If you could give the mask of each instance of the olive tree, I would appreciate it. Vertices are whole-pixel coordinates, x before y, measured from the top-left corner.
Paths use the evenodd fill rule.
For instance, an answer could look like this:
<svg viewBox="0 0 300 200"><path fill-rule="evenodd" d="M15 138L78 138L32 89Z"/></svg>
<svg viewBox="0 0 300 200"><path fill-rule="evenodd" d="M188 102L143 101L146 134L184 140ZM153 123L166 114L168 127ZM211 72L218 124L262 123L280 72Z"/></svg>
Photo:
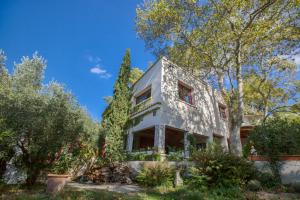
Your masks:
<svg viewBox="0 0 300 200"><path fill-rule="evenodd" d="M5 131L1 131L1 146L9 144L17 152L15 162L16 166L23 169L27 175L26 183L30 185L34 184L41 171L48 170L52 167L57 158L57 155L63 147L75 142L79 139L86 130L86 126L87 122L92 123L90 118L85 114L70 92L66 92L61 84L53 81L47 84L43 84L44 72L47 63L42 57L35 53L32 58L28 57L23 57L20 63L16 64L12 75L7 74L10 84L1 84L0 91L0 117L2 124L4 124Z"/></svg>

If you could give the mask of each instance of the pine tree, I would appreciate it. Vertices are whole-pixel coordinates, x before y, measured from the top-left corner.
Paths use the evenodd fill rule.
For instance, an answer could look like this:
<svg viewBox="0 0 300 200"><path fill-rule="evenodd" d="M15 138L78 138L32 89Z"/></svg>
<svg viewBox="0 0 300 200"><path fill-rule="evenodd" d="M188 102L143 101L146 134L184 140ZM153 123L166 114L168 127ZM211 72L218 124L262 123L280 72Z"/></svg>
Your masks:
<svg viewBox="0 0 300 200"><path fill-rule="evenodd" d="M127 123L129 119L130 99L130 94L129 81L131 66L130 55L130 51L131 50L127 49L121 65L118 77L114 86L113 98L111 102L103 114L103 119L102 123L105 133L105 141L106 149L105 147L106 157L110 162L123 160L124 156L124 144L125 132L127 127Z"/></svg>

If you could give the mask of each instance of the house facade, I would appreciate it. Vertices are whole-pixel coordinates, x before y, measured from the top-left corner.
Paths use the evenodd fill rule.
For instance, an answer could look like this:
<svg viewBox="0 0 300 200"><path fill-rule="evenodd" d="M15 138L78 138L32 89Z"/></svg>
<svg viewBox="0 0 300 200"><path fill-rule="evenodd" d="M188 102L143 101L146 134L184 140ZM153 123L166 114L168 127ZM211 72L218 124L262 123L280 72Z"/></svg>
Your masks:
<svg viewBox="0 0 300 200"><path fill-rule="evenodd" d="M189 156L190 137L198 148L204 148L208 143L215 142L222 146L223 148L228 149L228 145L227 140L229 136L227 117L226 105L219 92L195 76L187 70L173 63L166 58L162 57L144 73L144 74L133 86L132 108L131 117L132 124L128 131L127 144L127 152L138 151L145 151L154 149L163 154L167 154L173 151L183 150L185 158Z"/></svg>

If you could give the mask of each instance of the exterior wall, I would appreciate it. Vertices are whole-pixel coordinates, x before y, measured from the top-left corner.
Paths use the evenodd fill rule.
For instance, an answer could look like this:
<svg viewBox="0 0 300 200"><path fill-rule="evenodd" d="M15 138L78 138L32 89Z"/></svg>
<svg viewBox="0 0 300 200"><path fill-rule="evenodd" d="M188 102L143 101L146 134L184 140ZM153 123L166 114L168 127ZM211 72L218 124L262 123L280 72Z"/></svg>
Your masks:
<svg viewBox="0 0 300 200"><path fill-rule="evenodd" d="M152 127L158 124L160 124L160 120L161 110L156 110L156 116L153 116L153 112L150 112L146 114L143 114L143 112L139 115L136 116L141 116L142 114L142 121L138 124L132 127L131 130L133 132L135 132L144 129Z"/></svg>
<svg viewBox="0 0 300 200"><path fill-rule="evenodd" d="M158 125L164 125L179 129L190 133L197 134L208 137L211 143L213 140L213 136L215 135L222 138L222 145L226 148L228 147L227 143L228 133L227 122L221 119L219 111L219 103L225 104L218 92L214 90L209 86L196 78L190 74L186 70L175 65L170 62L165 58L161 58L149 69L145 73L141 79L137 81L133 88L133 95L132 102L135 107L135 97L142 93L147 87L151 86L151 93L152 99L147 104L156 106L149 108L142 112L133 115L132 118L136 118L140 116L142 119L139 123L132 126L129 132L135 132L140 130ZM178 92L178 80L188 85L193 88L193 97L194 105L191 105L179 99ZM156 114L154 117L152 110L156 110Z"/></svg>
<svg viewBox="0 0 300 200"><path fill-rule="evenodd" d="M192 75L182 68L176 66L163 58L162 81L161 87L162 93L162 110L161 123L170 126L193 133L208 136L211 142L212 141L213 135L224 136L224 138L228 138L228 133L227 122L221 119L219 112L219 103L225 104L219 94L209 86ZM179 99L178 92L178 80L188 85L193 88L193 101L194 105L191 105ZM227 141L224 141L224 146L227 146Z"/></svg>
<svg viewBox="0 0 300 200"><path fill-rule="evenodd" d="M283 161L282 163L281 176L282 181L284 184L288 184L299 183L300 181L300 160L297 160L293 161ZM153 165L158 162L154 161L128 161L127 163L129 167L131 167L136 174L141 170L142 166L147 165ZM186 167L194 166L194 162L182 162L168 161L167 163L168 165L173 167L178 166L188 166ZM260 170L265 172L269 172L270 170L267 166L267 161L255 161L255 166Z"/></svg>
<svg viewBox="0 0 300 200"><path fill-rule="evenodd" d="M300 182L300 160L287 160L285 161L281 161L281 168L280 172L282 183L287 184L293 183ZM270 168L268 166L268 162L266 161L255 161L254 163L258 170L265 172L270 172Z"/></svg>
<svg viewBox="0 0 300 200"><path fill-rule="evenodd" d="M160 103L161 101L161 74L162 64L159 59L153 66L149 69L145 73L141 79L136 82L136 83L133 87L133 94L132 103L135 107L135 97L138 95L148 87L151 86L151 100L146 104L153 104ZM160 121L161 111L157 108L161 107L158 105L148 109L144 112L138 113L140 114L133 115L133 118L143 115L142 120L139 124L136 125L131 128L131 131L136 131L150 127L155 125L160 124L161 119ZM147 112L147 111L157 109L155 114L157 115L153 116L153 112Z"/></svg>

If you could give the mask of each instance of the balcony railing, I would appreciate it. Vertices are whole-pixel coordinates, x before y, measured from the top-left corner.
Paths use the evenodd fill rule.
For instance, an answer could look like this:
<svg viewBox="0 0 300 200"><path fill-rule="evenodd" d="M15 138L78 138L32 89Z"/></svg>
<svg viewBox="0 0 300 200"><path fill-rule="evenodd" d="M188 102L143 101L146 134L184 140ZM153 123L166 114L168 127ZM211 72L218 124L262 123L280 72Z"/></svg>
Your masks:
<svg viewBox="0 0 300 200"><path fill-rule="evenodd" d="M140 112L146 108L150 105L151 105L152 99L152 97L149 98L144 101L140 102L140 103L133 106L131 110L131 114Z"/></svg>

